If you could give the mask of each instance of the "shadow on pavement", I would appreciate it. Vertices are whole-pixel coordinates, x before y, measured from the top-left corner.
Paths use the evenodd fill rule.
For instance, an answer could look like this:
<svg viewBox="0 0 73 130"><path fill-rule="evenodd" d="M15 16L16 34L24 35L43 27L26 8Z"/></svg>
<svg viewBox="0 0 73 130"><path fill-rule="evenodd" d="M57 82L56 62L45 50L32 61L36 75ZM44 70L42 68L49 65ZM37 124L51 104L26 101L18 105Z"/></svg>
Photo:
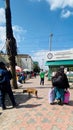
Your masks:
<svg viewBox="0 0 73 130"><path fill-rule="evenodd" d="M39 106L43 104L27 104L25 105L20 105L16 108L18 109L21 108L25 108L23 107L28 108L34 108Z"/></svg>
<svg viewBox="0 0 73 130"><path fill-rule="evenodd" d="M73 100L70 100L68 105L71 106L73 106Z"/></svg>
<svg viewBox="0 0 73 130"><path fill-rule="evenodd" d="M2 114L0 111L0 116Z"/></svg>
<svg viewBox="0 0 73 130"><path fill-rule="evenodd" d="M24 94L21 92L16 92L14 95L15 99L18 104L21 104L27 102L29 100L30 100L31 96L29 99L28 95L29 94ZM5 100L6 106L11 106L12 104L10 99L8 95L6 97L6 102Z"/></svg>
<svg viewBox="0 0 73 130"><path fill-rule="evenodd" d="M34 97L31 98L36 98L37 100L40 99L39 100L44 98L42 97L37 97L39 98Z"/></svg>
<svg viewBox="0 0 73 130"><path fill-rule="evenodd" d="M33 88L43 89L46 88L44 89L49 88L50 88L52 87L42 86L37 86L39 87L35 87Z"/></svg>
<svg viewBox="0 0 73 130"><path fill-rule="evenodd" d="M21 104L25 103L26 102L32 98L36 98L37 101L38 100L43 99L43 97L38 97L37 99L34 95L30 95L30 96L29 98L28 94L24 94L21 92L15 92L14 95L16 102L19 104L19 106L17 108L23 107L27 107L29 105L20 105ZM11 100L10 99L8 95L6 97L6 101L5 102L6 106L10 107L11 105L12 106ZM31 105L33 104L30 104L30 108L31 106L34 107L41 105L42 104L33 105L35 104ZM11 107L11 108L7 108L9 109L13 108Z"/></svg>
<svg viewBox="0 0 73 130"><path fill-rule="evenodd" d="M32 82L27 82L26 80L25 84L32 84Z"/></svg>

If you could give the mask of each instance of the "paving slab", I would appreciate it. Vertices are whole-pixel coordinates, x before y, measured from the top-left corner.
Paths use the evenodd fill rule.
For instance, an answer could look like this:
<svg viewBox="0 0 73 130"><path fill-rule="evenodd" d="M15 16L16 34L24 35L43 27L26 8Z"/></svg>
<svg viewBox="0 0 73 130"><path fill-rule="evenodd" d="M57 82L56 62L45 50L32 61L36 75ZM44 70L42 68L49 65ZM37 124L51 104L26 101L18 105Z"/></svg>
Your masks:
<svg viewBox="0 0 73 130"><path fill-rule="evenodd" d="M71 93L70 100L70 101L68 105L65 105L65 104L62 106L56 104L52 105L49 104L48 99L48 93L50 89L51 85L51 84L50 80L49 82L46 76L45 79L45 84L44 86L40 85L40 78L38 75L35 79L34 77L31 79L27 80L25 84L21 85L23 86L18 88L20 89L17 89L13 90L16 101L20 104L19 105L17 108L12 108L11 103L9 100L10 99L6 100L6 104L8 109L7 109L3 111L2 110L0 106L0 130L34 130L73 130L73 89L70 89L70 95ZM29 87L33 87L37 89L38 93L38 98L35 97L35 95L31 95L31 97L29 98L27 93L23 93L23 89Z"/></svg>

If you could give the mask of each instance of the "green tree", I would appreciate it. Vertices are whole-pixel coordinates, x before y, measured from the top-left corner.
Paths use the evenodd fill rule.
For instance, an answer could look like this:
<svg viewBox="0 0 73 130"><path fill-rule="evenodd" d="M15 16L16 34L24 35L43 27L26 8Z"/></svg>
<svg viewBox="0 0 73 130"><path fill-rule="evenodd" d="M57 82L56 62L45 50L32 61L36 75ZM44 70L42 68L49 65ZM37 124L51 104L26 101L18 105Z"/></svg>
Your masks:
<svg viewBox="0 0 73 130"><path fill-rule="evenodd" d="M33 71L36 72L40 73L38 72L40 72L40 68L39 65L34 63L33 67Z"/></svg>

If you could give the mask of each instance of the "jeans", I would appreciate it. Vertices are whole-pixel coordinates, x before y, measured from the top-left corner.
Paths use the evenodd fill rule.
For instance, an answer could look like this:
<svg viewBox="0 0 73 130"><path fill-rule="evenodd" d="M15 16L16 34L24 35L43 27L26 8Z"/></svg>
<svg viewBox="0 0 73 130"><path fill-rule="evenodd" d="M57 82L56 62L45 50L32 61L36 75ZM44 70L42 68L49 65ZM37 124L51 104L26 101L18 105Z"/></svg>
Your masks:
<svg viewBox="0 0 73 130"><path fill-rule="evenodd" d="M0 99L2 108L5 108L5 97L6 93L7 93L11 101L13 106L17 105L16 104L12 90L10 84L9 86L5 86L7 87L1 90L1 101Z"/></svg>
<svg viewBox="0 0 73 130"><path fill-rule="evenodd" d="M55 92L57 101L59 99L61 99L61 101L64 101L64 89L59 88L55 87Z"/></svg>

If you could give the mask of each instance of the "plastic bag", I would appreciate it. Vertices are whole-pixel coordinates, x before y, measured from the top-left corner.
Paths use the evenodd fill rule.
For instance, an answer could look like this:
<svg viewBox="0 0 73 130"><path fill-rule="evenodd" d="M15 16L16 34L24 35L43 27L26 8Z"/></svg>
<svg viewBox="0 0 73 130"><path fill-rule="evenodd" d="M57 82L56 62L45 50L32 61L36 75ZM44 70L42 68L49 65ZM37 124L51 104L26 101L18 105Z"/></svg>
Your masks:
<svg viewBox="0 0 73 130"><path fill-rule="evenodd" d="M53 103L55 99L55 92L54 88L51 88L49 92L48 97L49 103Z"/></svg>

